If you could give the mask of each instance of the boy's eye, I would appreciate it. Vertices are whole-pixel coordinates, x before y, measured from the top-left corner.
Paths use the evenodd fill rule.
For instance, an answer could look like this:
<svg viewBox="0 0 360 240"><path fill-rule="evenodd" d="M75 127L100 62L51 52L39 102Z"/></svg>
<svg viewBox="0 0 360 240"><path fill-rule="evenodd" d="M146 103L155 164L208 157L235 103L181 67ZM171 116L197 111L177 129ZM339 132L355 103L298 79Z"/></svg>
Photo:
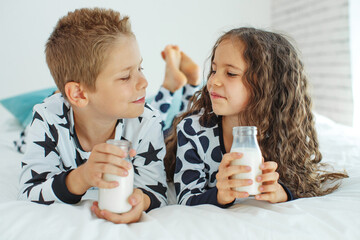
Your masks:
<svg viewBox="0 0 360 240"><path fill-rule="evenodd" d="M140 71L140 72L144 70L144 68L140 66L138 70Z"/></svg>
<svg viewBox="0 0 360 240"><path fill-rule="evenodd" d="M216 73L216 71L215 70L211 70L210 74L212 75Z"/></svg>
<svg viewBox="0 0 360 240"><path fill-rule="evenodd" d="M122 80L129 80L130 78L130 74L129 76L121 78L119 79Z"/></svg>

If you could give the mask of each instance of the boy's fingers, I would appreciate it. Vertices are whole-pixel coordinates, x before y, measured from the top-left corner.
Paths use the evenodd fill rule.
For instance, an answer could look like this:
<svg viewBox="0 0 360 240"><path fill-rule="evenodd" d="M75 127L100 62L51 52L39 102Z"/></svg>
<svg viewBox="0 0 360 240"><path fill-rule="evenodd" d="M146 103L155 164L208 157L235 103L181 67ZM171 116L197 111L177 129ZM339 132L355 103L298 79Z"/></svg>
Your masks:
<svg viewBox="0 0 360 240"><path fill-rule="evenodd" d="M139 221L141 217L142 211L141 207L142 206L138 205L134 207L130 210L131 211L125 213L119 214L114 213L104 210L100 212L105 219L118 224L123 223L131 223Z"/></svg>
<svg viewBox="0 0 360 240"><path fill-rule="evenodd" d="M130 170L132 168L132 164L126 160L120 157L114 155L108 154L103 154L100 156L96 156L97 159L100 164L102 163L106 165L111 165L115 166L119 168L122 168L126 170ZM100 170L104 171L103 167L100 167Z"/></svg>
<svg viewBox="0 0 360 240"><path fill-rule="evenodd" d="M102 143L95 146L94 148L97 152L102 153L108 155L113 155L120 158L124 158L126 157L128 153L124 150L114 145L106 143ZM136 155L136 152L135 153Z"/></svg>
<svg viewBox="0 0 360 240"><path fill-rule="evenodd" d="M143 194L141 190L135 189L133 193L129 196L128 201L132 206L135 206L140 203L143 199Z"/></svg>
<svg viewBox="0 0 360 240"><path fill-rule="evenodd" d="M136 156L136 151L133 149L132 148L129 152L129 155L132 159L132 157Z"/></svg>
<svg viewBox="0 0 360 240"><path fill-rule="evenodd" d="M100 218L104 219L105 218L101 215L100 210L98 206L98 202L94 202L91 208L91 211L94 212L95 215L99 218Z"/></svg>
<svg viewBox="0 0 360 240"><path fill-rule="evenodd" d="M102 179L101 179L97 181L96 182L94 185L95 187L107 189L115 188L115 187L119 186L119 183L117 181L113 181L109 182Z"/></svg>
<svg viewBox="0 0 360 240"><path fill-rule="evenodd" d="M99 164L97 165L101 171L101 173L104 173L111 174L124 177L129 175L127 174L129 174L127 170L122 167L115 166L111 164Z"/></svg>

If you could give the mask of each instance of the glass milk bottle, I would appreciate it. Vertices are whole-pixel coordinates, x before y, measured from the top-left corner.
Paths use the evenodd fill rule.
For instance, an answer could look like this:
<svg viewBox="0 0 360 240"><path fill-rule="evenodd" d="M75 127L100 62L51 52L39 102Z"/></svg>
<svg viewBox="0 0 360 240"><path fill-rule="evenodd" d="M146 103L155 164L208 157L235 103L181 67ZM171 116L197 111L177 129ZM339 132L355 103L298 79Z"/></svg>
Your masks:
<svg viewBox="0 0 360 240"><path fill-rule="evenodd" d="M134 171L133 166L128 172L128 176L119 176L111 174L104 174L102 178L106 181L116 181L120 184L117 187L109 189L105 189L99 188L99 207L101 210L105 209L112 212L117 213L124 213L129 211L132 207L128 201L129 196L133 193ZM106 142L112 144L122 149L127 155L125 159L126 160L131 163L130 158L128 154L131 147L131 142L124 140L119 140L111 139Z"/></svg>
<svg viewBox="0 0 360 240"><path fill-rule="evenodd" d="M251 167L251 172L246 173L242 173L236 174L231 177L233 179L253 179L253 184L248 186L238 187L234 188L233 190L244 192L248 192L250 196L251 195L255 195L260 193L259 189L260 183L256 181L256 177L262 174L260 167L262 163L262 156L261 151L256 138L257 132L257 128L254 126L241 126L233 128L233 141L232 146L230 152L235 152L244 153L242 158L231 161L231 165L246 165Z"/></svg>

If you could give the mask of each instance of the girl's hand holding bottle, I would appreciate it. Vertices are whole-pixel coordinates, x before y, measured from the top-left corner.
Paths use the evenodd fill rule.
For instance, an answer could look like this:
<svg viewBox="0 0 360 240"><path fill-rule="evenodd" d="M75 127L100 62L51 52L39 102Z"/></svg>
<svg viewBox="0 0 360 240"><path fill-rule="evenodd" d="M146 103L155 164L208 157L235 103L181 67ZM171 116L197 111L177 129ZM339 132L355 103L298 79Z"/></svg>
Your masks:
<svg viewBox="0 0 360 240"><path fill-rule="evenodd" d="M251 169L249 166L241 165L230 165L231 161L241 158L244 154L236 152L232 152L230 153L224 154L223 158L219 166L218 172L216 176L217 181L216 186L218 190L217 197L218 203L224 205L233 202L237 198L244 198L250 195L246 192L240 192L232 189L234 188L246 186L249 186L254 182L250 179L231 179L230 177L235 174L242 173L247 173L251 171Z"/></svg>
<svg viewBox="0 0 360 240"><path fill-rule="evenodd" d="M271 203L286 202L288 197L286 193L282 186L278 183L279 178L279 174L276 171L276 170L278 166L276 162L272 161L266 161L268 162L263 162L260 167L262 171L262 175L260 175L256 177L256 181L263 184L259 187L259 191L262 193L255 196L256 201L257 200L262 200L267 201Z"/></svg>
<svg viewBox="0 0 360 240"><path fill-rule="evenodd" d="M232 152L224 155L222 160L219 166L219 170L216 176L217 182L216 186L218 190L217 197L218 203L224 205L233 202L237 198L244 198L249 197L249 192L237 191L233 188L236 188L253 185L252 179L231 179L233 175L244 173L248 173L252 170L250 166L242 165L231 165L231 161L242 158L244 153ZM277 163L273 161L268 161L263 163L259 166L263 173L255 178L257 182L261 183L259 189L260 193L255 196L255 200L269 201L267 202L274 203L283 202L287 201L287 195L282 186L278 183L279 175L276 171L277 167Z"/></svg>

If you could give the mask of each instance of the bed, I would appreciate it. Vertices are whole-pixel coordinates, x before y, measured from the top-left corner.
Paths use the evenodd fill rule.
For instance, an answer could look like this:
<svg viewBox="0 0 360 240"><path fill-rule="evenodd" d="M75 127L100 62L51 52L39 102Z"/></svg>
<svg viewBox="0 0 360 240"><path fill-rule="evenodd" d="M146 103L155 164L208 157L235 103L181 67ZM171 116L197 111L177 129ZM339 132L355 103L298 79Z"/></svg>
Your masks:
<svg viewBox="0 0 360 240"><path fill-rule="evenodd" d="M98 239L360 239L360 138L353 129L335 123L320 115L316 115L316 125L324 161L331 163L338 170L346 169L350 177L343 181L340 189L327 196L310 198L275 204L248 199L227 209L223 209L209 205L203 205L192 207L175 205L173 186L169 186L169 197L170 205L143 214L140 222L127 225L117 225L98 218L90 212L90 208L94 194L76 205L54 204L48 206L17 200L18 182L21 155L15 149L12 141L17 138L21 130L21 126L17 121L5 108L0 105L0 217L0 239Z"/></svg>

